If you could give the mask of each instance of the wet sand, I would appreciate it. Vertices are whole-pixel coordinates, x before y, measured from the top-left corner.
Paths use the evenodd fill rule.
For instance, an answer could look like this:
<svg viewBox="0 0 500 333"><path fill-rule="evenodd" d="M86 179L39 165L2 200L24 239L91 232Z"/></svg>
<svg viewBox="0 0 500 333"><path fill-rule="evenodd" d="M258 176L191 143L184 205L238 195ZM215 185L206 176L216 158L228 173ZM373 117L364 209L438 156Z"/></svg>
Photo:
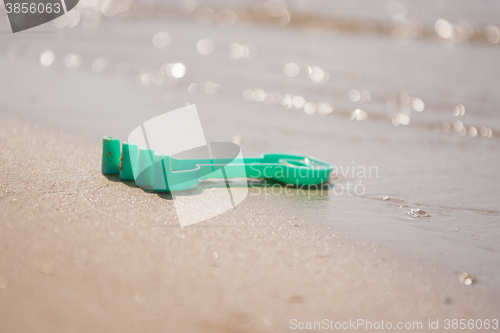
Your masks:
<svg viewBox="0 0 500 333"><path fill-rule="evenodd" d="M332 231L330 227L296 217L289 202L281 196L265 196L250 192L246 200L231 211L190 227L180 228L170 196L148 192L118 180L116 176L105 177L100 172L100 143L79 138L67 133L11 118L2 118L0 125L1 158L0 237L0 321L4 332L239 332L289 331L291 318L303 322L330 319L336 322L361 319L376 321L407 322L422 321L425 329L429 319L442 321L447 318L492 318L498 314L498 303L487 296L488 290L478 282L468 286L461 284L454 272L411 260L373 244L355 241Z"/></svg>

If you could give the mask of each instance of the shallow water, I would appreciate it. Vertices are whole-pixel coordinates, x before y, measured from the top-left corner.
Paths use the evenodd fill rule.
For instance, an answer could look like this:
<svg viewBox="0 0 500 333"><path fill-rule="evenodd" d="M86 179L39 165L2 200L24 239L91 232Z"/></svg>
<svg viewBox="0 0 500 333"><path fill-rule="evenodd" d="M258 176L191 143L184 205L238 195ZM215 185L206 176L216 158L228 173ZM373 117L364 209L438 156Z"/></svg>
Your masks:
<svg viewBox="0 0 500 333"><path fill-rule="evenodd" d="M337 176L325 193L293 191L288 200L302 224L321 225L358 239L376 243L456 272L469 271L496 294L500 280L499 256L500 218L498 182L500 116L498 112L500 67L498 63L500 45L488 41L484 32L486 25L500 25L496 1L484 2L482 6L464 1L442 1L438 3L394 2L374 7L368 2L343 1L331 6L325 2L293 2L288 8L292 18L288 24L279 27L279 17L260 22L247 1L240 5L252 22L227 25L222 13L217 23L204 25L203 6L225 7L220 2L199 2L193 12L186 14L180 3L164 8L146 18L133 14L107 18L101 15L97 24L81 3L82 17L75 27L58 28L51 23L24 33L1 35L0 80L2 86L1 113L25 117L78 133L95 141L108 134L124 139L137 124L187 103L197 105L207 139L211 141L230 141L239 135L244 156L259 155L273 150L315 156L339 167ZM433 26L439 18L454 23L469 21L474 28L474 36L467 40L439 38ZM422 34L415 37L395 37L380 27L391 26L402 16L420 26ZM185 75L178 79L158 74L165 63L183 63L186 69ZM160 30L170 35L168 48L156 48L151 39ZM354 23L342 28L322 23L319 17L351 19ZM197 42L205 37L215 45L212 53L204 55L197 51ZM294 78L285 75L285 65L291 61L299 67L299 73ZM332 113L321 115L319 110L323 102L335 108ZM411 209L422 209L430 216L412 216ZM370 177L358 171L375 169ZM346 193L348 184L359 193ZM4 16L1 29L9 30ZM294 64L287 67L293 75ZM269 193L269 197L286 195Z"/></svg>

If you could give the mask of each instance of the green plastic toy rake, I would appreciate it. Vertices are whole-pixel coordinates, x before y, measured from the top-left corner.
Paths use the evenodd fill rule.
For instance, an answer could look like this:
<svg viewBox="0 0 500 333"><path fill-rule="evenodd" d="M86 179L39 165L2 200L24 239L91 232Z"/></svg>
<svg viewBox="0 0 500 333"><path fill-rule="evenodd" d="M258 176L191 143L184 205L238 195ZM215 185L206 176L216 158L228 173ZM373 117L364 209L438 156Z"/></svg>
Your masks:
<svg viewBox="0 0 500 333"><path fill-rule="evenodd" d="M119 149L119 141L106 136L103 141L103 165L102 170L103 174L119 173L122 180L134 180L139 187L154 189L156 191L179 191L192 189L197 187L200 180L213 179L254 178L261 178L270 179L295 186L320 184L327 181L334 167L327 163L314 158L298 155L275 153L265 154L261 157L253 158L223 158L181 159L162 154L155 154L153 150L145 148L138 149L135 144L124 142L121 155ZM110 156L121 156L116 166L116 158L110 160Z"/></svg>

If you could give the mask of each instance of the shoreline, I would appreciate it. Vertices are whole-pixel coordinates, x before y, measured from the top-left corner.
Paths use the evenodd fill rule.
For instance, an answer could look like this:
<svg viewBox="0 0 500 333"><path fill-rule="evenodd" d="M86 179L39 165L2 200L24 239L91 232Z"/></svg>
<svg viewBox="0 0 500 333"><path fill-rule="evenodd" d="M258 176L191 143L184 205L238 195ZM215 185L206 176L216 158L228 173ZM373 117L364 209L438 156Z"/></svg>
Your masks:
<svg viewBox="0 0 500 333"><path fill-rule="evenodd" d="M1 195L0 252L0 318L6 330L15 332L31 330L55 332L79 326L82 332L189 331L233 332L290 331L290 319L306 322L328 318L341 320L364 318L374 321L415 321L493 318L499 307L479 280L470 286L461 285L450 269L434 267L405 258L380 246L361 242L304 219L297 219L289 202L278 196L250 195L234 209L202 223L183 228L179 227L172 201L166 195L147 192L111 177L105 178L100 171L101 145L66 133L12 118L0 118L0 136L2 144L2 191Z"/></svg>

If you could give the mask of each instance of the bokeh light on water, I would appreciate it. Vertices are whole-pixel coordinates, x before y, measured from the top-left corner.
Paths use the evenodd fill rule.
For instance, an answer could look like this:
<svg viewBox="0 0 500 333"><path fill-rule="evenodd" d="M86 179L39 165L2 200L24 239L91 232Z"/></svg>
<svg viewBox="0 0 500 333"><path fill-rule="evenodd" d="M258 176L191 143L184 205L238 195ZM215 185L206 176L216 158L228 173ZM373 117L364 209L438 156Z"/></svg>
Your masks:
<svg viewBox="0 0 500 333"><path fill-rule="evenodd" d="M142 86L180 89L191 93L197 91L210 95L224 91L218 98L243 95L244 101L258 101L269 107L285 106L303 110L307 115L326 115L373 121L385 120L397 126L407 125L441 129L443 122L454 123L443 111L451 108L453 116L463 117L464 129L452 125L447 133L462 133L465 129L471 138L493 138L496 130L479 117L465 116L465 108L474 110L474 115L484 110L481 100L471 102L458 96L436 98L436 91L430 90L409 94L396 85L378 85L371 81L361 82L363 69L354 67L346 71L327 58L336 52L346 52L344 48L321 42L316 46L298 44L292 39L284 39L270 44L264 40L229 37L231 29L266 29L271 32L299 33L309 41L319 40L329 35L380 36L393 38L396 43L420 40L430 43L444 43L442 47L450 47L450 43L464 47L475 47L484 43L498 44L500 40L498 24L488 15L458 18L446 12L434 13L424 5L388 0L376 13L365 12L362 2L341 9L314 2L301 4L282 1L239 2L226 6L210 2L182 1L167 4L160 2L83 0L74 10L51 23L54 28L62 33L56 37L65 41L60 46L52 45L49 50L46 42L33 40L41 50L38 60L41 65L56 70L61 66L71 69L89 70L95 74L115 72L119 76L137 77ZM97 53L87 50L72 42L83 39L106 41L116 39L123 45L134 46L131 52L117 52L112 49ZM9 58L23 57L29 60L31 51L22 44L8 42L4 47L5 53ZM280 79L267 80L264 76L251 77L251 85L243 84L255 68L262 68L262 62L266 62L269 74L276 75L280 72L286 74ZM192 36L171 28L171 24L180 20L194 26ZM116 34L115 26L121 22L137 25L138 31L127 34ZM181 80L187 75L198 83L198 88ZM212 57L204 59L204 68L200 67L195 54ZM227 86L220 81L234 81L233 71L242 79ZM225 54L229 61L226 66L221 66L218 59ZM372 62L372 71L383 73L384 69ZM356 111L359 103L363 104L366 118ZM329 112L321 103L326 103L339 112ZM148 50L149 57L138 56L142 51ZM158 90L158 98L163 100L164 92ZM306 55L290 50L300 48ZM156 52L148 48L148 43L156 48ZM398 96L395 102L388 102L393 96ZM163 57L163 67L157 62ZM426 109L426 114L417 115Z"/></svg>

